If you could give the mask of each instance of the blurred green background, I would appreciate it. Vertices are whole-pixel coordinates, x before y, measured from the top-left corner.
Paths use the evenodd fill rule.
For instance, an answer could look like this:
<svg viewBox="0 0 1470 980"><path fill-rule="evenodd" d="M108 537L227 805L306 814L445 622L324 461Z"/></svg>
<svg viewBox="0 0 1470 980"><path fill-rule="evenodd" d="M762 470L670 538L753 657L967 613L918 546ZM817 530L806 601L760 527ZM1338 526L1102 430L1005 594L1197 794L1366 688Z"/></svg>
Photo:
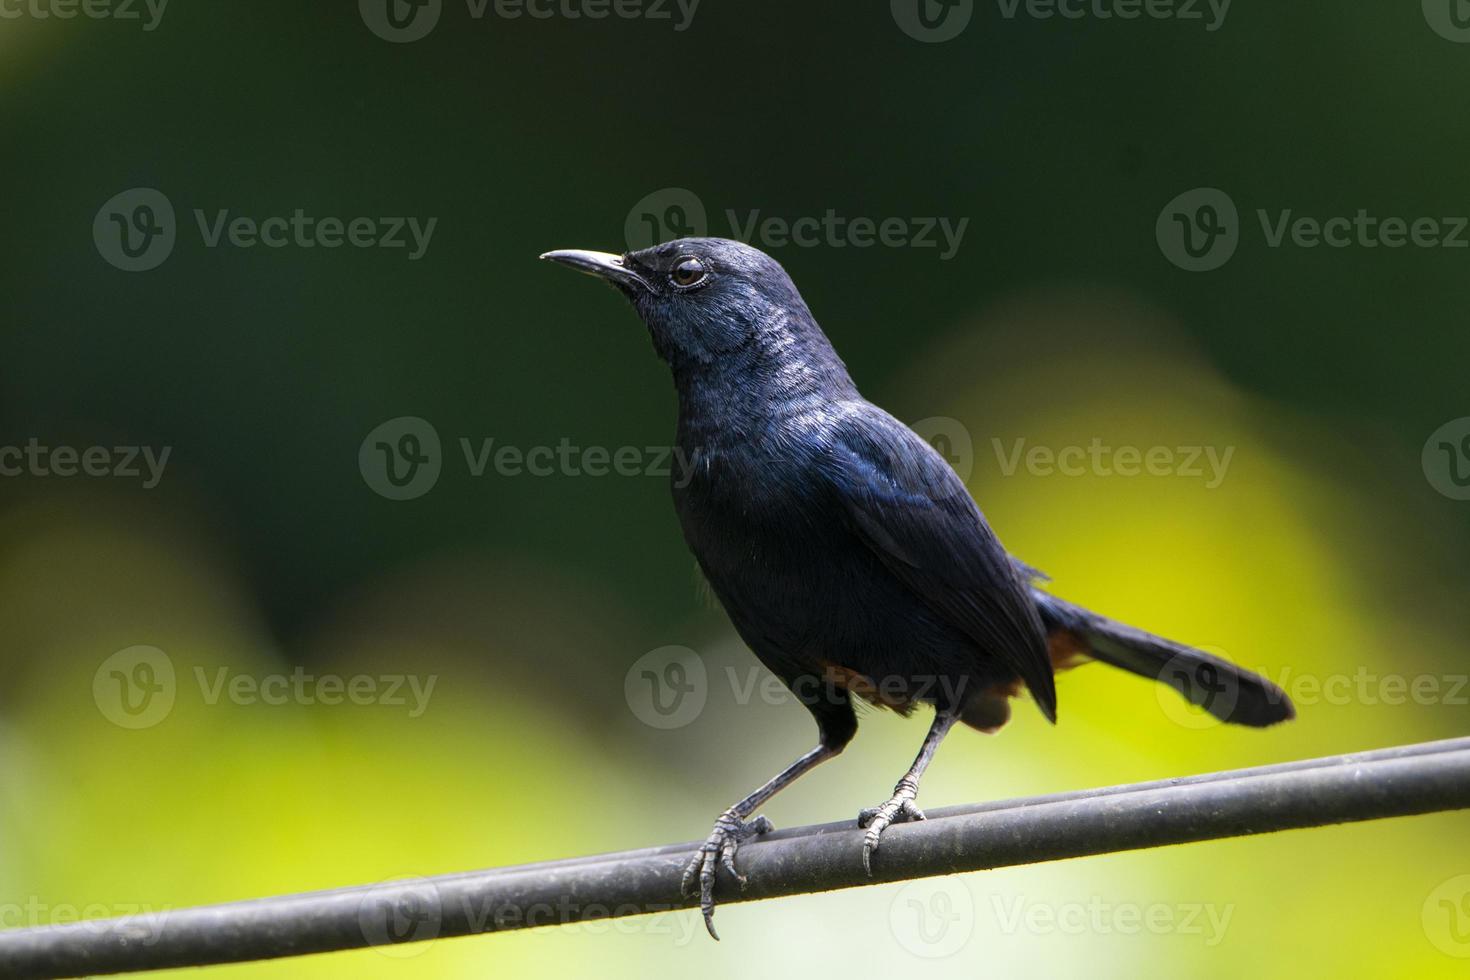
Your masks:
<svg viewBox="0 0 1470 980"><path fill-rule="evenodd" d="M1064 595L1264 670L1298 698L1299 721L1265 733L1216 727L1139 680L1090 665L1060 680L1061 724L1053 730L1026 704L999 737L960 733L946 743L920 800L932 806L1230 768L1464 734L1470 504L1439 492L1420 452L1437 428L1469 414L1466 250L1270 245L1255 215L1446 217L1470 213L1464 178L1470 48L1421 5L1235 4L1224 20L1037 17L981 2L957 37L929 44L900 29L904 6L702 1L683 31L672 18L481 17L451 0L427 37L393 44L369 30L373 4L173 4L157 22L19 15L0 19L0 242L0 445L171 447L163 480L25 474L0 480L0 925L18 927L702 838L713 816L810 744L811 724L798 705L744 694L756 662L699 594L661 476L471 474L458 445L652 447L673 437L673 390L633 314L610 291L534 260L549 247L626 248L625 230L687 188L718 235L738 216L969 219L952 259L931 248L773 245L868 396L910 422L944 416L972 438L970 485L1009 548L1050 572ZM1470 953L1470 917L1440 911L1470 893L1463 814L1175 848L723 909L717 946L690 913L217 969L219 976L745 975L1086 976L1463 976ZM843 818L885 797L922 739L924 722L869 713L854 745L766 809L778 827ZM205 247L193 213L438 218L428 249ZM196 678L289 676L298 667L315 676L408 674L434 686L424 708L209 697ZM1053 449L1108 444L1232 450L1225 477L1051 473L1003 465L1017 442ZM1154 232L1165 204L1196 187L1221 188L1240 209L1238 250L1213 272L1176 268ZM357 457L367 433L403 415L427 419L442 439L442 473L430 492L399 502L374 493ZM92 222L119 192L158 189L177 212L174 251L152 272L121 272L94 245ZM679 728L652 727L628 675L644 655L672 644L695 650L707 678L705 708ZM176 675L172 707L130 729L108 702L109 656L141 645Z"/></svg>

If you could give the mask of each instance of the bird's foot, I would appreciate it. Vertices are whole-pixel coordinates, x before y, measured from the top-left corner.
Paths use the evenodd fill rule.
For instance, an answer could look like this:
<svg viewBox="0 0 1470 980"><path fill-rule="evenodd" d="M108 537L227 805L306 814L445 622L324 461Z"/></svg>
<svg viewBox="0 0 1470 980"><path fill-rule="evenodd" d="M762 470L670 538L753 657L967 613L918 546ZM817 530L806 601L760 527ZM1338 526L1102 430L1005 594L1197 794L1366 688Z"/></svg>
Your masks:
<svg viewBox="0 0 1470 980"><path fill-rule="evenodd" d="M692 895L694 881L699 883L700 906L708 932L716 940L720 939L713 925L713 917L715 905L713 894L717 868L724 867L743 889L748 879L735 868L734 859L740 844L751 837L770 832L774 827L766 817L760 815L748 822L743 821L732 808L718 818L710 835L697 851L685 869L681 883L681 892L686 895Z"/></svg>
<svg viewBox="0 0 1470 980"><path fill-rule="evenodd" d="M884 803L876 807L863 809L859 814L858 825L867 829L863 845L863 863L866 874L871 878L871 854L878 849L881 835L892 823L926 819L924 813L914 803L917 793L917 787L904 779L896 786L894 796Z"/></svg>

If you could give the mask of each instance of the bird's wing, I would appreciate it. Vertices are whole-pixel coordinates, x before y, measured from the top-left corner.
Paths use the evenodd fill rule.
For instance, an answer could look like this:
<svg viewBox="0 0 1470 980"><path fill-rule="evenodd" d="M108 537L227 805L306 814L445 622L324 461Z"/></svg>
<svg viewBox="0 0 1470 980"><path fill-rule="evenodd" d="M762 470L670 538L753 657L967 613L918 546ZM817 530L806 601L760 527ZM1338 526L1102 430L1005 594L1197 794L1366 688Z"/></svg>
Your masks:
<svg viewBox="0 0 1470 980"><path fill-rule="evenodd" d="M824 458L827 480L850 518L852 528L891 572L950 623L972 638L981 650L1000 659L1023 679L1046 717L1056 720L1056 692L1044 631L1033 599L1012 561L951 467L925 440L881 409L865 403L851 406L828 429L829 451Z"/></svg>

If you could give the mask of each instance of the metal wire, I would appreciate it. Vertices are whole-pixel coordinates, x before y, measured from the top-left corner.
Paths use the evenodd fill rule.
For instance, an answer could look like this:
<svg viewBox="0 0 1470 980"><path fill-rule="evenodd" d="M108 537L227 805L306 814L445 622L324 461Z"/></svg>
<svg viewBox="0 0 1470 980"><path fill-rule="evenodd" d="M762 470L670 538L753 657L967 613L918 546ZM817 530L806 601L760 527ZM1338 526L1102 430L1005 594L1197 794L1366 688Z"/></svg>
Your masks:
<svg viewBox="0 0 1470 980"><path fill-rule="evenodd" d="M723 904L1181 843L1470 807L1470 737L1235 771L1010 801L930 810L928 821L893 826L874 857L872 879L861 868L861 833L852 821L779 831L744 846L739 857L747 888L723 877L718 898ZM681 869L696 845L692 843L128 917L0 932L0 975L8 977L67 977L247 961L667 911L692 904L678 892Z"/></svg>

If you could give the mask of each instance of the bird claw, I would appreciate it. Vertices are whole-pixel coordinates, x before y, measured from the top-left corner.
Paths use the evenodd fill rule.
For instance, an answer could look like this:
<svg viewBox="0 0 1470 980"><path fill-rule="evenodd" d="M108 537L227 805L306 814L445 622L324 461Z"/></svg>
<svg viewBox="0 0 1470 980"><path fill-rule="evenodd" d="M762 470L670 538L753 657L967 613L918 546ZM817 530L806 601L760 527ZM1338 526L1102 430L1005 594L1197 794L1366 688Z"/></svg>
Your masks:
<svg viewBox="0 0 1470 980"><path fill-rule="evenodd" d="M892 823L912 820L921 821L926 819L925 814L915 805L916 789L901 783L892 798L879 806L860 810L857 826L867 829L863 845L863 866L868 877L872 877L871 855L878 849L881 835Z"/></svg>
<svg viewBox="0 0 1470 980"><path fill-rule="evenodd" d="M708 932L717 941L719 937L713 925L713 917L715 905L713 895L717 868L722 867L729 872L743 890L748 879L735 868L734 859L741 843L748 839L771 831L775 828L765 816L759 816L746 823L731 808L717 819L711 834L696 852L684 871L681 881L681 893L692 897L694 882L699 882L700 906Z"/></svg>

